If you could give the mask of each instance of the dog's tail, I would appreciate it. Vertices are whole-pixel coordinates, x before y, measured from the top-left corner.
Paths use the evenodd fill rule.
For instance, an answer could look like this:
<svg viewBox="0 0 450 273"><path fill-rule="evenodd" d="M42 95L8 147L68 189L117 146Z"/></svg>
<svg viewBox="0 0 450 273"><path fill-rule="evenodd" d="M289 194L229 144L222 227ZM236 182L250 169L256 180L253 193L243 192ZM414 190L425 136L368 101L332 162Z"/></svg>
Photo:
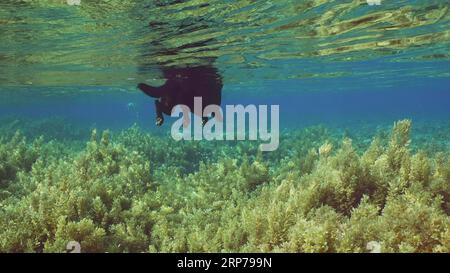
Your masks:
<svg viewBox="0 0 450 273"><path fill-rule="evenodd" d="M164 86L158 87L153 87L144 83L139 83L137 87L147 95L154 98L159 98L163 96L165 92L164 91Z"/></svg>

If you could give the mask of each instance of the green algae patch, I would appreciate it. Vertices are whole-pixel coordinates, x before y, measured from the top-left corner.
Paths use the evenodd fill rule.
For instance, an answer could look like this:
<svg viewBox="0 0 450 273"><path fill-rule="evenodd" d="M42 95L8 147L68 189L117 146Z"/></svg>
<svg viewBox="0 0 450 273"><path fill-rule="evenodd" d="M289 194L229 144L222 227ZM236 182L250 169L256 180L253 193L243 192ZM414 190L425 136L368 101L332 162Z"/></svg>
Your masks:
<svg viewBox="0 0 450 273"><path fill-rule="evenodd" d="M117 133L106 131L101 134L92 129L90 140L81 148L70 148L71 144L78 147L81 140L55 139L47 142L46 137L30 138L20 133L4 134L0 141L0 252L66 252L67 244L72 241L80 242L81 252L370 252L370 243L377 242L382 252L450 252L450 162L448 141L441 148L411 141L411 120L403 120L394 124L390 133L377 133L370 142L366 143L367 136L359 137L349 133L339 134L321 126L282 133L280 149L273 153L261 153L255 144L244 142L223 143L211 142L175 142L169 138L149 134L135 126Z"/></svg>

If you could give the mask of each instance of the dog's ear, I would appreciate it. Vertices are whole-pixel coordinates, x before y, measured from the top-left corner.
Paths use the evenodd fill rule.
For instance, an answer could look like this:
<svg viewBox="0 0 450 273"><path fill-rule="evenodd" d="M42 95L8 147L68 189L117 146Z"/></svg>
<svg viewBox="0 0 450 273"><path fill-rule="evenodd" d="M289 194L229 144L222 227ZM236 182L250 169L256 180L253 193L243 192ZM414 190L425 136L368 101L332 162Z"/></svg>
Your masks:
<svg viewBox="0 0 450 273"><path fill-rule="evenodd" d="M159 98L163 96L165 92L163 86L159 87L153 87L144 83L139 83L137 87L147 95L154 98Z"/></svg>

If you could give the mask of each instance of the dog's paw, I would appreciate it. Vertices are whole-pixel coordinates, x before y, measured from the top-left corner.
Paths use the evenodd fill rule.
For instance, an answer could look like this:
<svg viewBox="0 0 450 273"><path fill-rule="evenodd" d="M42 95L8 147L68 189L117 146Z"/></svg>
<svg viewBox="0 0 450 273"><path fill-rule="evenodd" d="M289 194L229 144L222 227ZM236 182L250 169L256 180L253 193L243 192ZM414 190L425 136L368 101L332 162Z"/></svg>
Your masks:
<svg viewBox="0 0 450 273"><path fill-rule="evenodd" d="M164 123L164 119L160 117L159 116L156 120L156 125L159 126L160 126Z"/></svg>

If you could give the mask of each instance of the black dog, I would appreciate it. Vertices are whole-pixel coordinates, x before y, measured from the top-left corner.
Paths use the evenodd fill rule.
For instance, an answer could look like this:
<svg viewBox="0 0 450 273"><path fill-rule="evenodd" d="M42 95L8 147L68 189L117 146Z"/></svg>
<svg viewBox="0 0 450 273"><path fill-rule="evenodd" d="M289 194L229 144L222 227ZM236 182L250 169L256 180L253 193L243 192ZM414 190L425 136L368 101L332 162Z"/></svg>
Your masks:
<svg viewBox="0 0 450 273"><path fill-rule="evenodd" d="M149 96L156 98L155 103L157 119L155 124L160 127L164 121L163 113L171 116L172 109L178 105L186 105L194 112L194 97L202 97L202 111L209 105L221 105L221 100L222 80L216 68L212 66L207 65L201 66L182 68L169 68L163 69L163 74L166 79L166 83L159 87L155 87L142 83L138 84L139 89ZM203 125L207 122L208 118L203 117Z"/></svg>

